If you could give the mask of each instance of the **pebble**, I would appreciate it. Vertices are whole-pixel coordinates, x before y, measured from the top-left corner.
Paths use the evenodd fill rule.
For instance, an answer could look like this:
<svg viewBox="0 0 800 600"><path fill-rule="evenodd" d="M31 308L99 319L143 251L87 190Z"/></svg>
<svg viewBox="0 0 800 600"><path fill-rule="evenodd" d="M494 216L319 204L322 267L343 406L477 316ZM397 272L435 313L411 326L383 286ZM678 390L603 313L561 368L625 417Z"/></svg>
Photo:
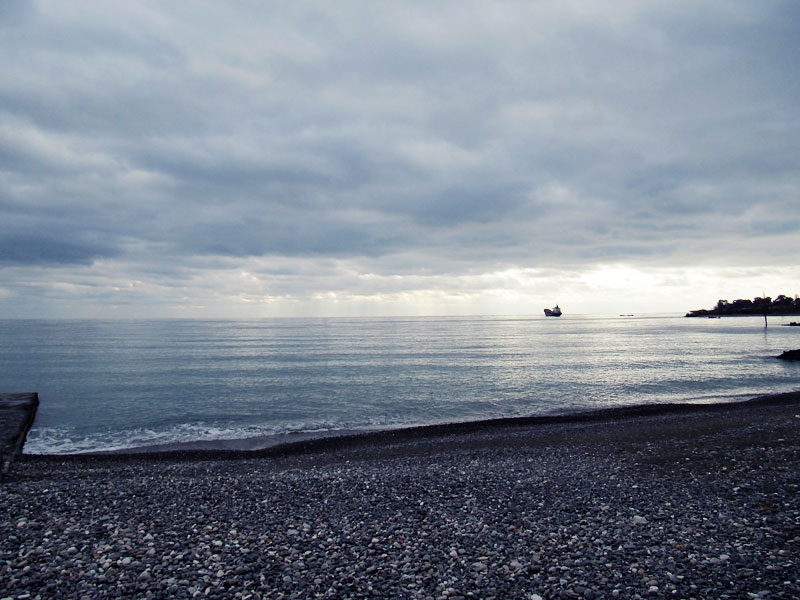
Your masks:
<svg viewBox="0 0 800 600"><path fill-rule="evenodd" d="M770 442L771 438L797 439L800 420L759 417L740 439L734 429L704 430L701 447L656 436L650 428L646 436L586 433L554 438L570 442L542 443L542 431L496 434L502 443L490 445L475 443L429 453L425 441L413 442L411 449L376 458L370 448L276 459L199 460L128 458L98 460L20 456L11 478L0 487L0 502L6 515L0 524L0 596L14 599L59 597L68 600L84 598L356 598L401 597L444 600L484 598L585 598L798 598L800 593L795 557L800 556L798 444Z"/></svg>

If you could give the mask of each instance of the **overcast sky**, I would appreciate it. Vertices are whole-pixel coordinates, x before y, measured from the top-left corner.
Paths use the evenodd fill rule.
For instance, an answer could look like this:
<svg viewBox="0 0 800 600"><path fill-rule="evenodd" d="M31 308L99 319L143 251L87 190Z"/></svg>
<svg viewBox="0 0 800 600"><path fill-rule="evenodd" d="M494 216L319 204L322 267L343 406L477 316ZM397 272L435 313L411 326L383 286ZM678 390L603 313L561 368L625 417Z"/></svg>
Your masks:
<svg viewBox="0 0 800 600"><path fill-rule="evenodd" d="M0 317L136 316L237 317L357 315L536 314L557 302L569 313L674 311L713 306L717 299L800 293L800 2L778 1L680 1L338 2L2 0L0 15Z"/></svg>

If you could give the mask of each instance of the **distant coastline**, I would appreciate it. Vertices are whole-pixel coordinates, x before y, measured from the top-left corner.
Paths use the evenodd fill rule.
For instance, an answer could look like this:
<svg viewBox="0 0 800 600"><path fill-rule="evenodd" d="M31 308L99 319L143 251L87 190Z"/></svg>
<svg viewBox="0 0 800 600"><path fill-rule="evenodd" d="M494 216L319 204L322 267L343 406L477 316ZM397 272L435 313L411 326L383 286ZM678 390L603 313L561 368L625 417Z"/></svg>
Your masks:
<svg viewBox="0 0 800 600"><path fill-rule="evenodd" d="M746 299L738 299L731 302L721 299L714 308L692 310L686 313L686 317L746 316L800 316L800 297L792 298L782 294L774 299L767 297L757 297L752 300Z"/></svg>

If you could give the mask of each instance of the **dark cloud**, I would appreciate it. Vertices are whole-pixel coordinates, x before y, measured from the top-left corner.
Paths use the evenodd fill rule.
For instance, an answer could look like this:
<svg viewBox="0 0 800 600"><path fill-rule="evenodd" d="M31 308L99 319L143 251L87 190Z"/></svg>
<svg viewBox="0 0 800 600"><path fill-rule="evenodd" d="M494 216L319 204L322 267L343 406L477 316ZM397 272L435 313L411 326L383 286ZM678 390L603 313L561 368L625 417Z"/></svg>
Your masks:
<svg viewBox="0 0 800 600"><path fill-rule="evenodd" d="M114 249L106 248L98 245L68 240L50 239L34 235L30 237L0 237L0 264L23 265L89 265L98 258L109 258L119 253Z"/></svg>

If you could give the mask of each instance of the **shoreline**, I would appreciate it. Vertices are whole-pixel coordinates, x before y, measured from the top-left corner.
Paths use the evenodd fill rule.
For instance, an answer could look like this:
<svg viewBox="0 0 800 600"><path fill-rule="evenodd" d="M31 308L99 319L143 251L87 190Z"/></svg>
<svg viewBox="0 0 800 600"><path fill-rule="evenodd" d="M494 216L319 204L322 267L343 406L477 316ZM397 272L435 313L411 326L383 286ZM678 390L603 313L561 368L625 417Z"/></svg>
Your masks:
<svg viewBox="0 0 800 600"><path fill-rule="evenodd" d="M756 396L745 400L707 403L677 403L629 405L561 414L495 418L478 420L371 430L347 430L336 432L285 434L272 436L268 446L248 447L254 438L176 443L116 450L61 454L21 454L19 458L37 460L50 458L65 460L113 461L117 459L132 460L183 460L236 459L282 457L300 454L319 453L357 447L376 447L410 443L427 438L448 437L460 435L484 436L505 430L561 425L565 426L618 421L641 418L736 411L768 406L800 404L800 391Z"/></svg>
<svg viewBox="0 0 800 600"><path fill-rule="evenodd" d="M800 391L736 403L611 409L589 415L468 423L299 443L268 451L102 455L21 455L0 490L6 518L0 520L0 587L9 598L104 598L285 600L307 598L409 598L417 600L521 599L550 600L751 598L757 600L800 598Z"/></svg>

